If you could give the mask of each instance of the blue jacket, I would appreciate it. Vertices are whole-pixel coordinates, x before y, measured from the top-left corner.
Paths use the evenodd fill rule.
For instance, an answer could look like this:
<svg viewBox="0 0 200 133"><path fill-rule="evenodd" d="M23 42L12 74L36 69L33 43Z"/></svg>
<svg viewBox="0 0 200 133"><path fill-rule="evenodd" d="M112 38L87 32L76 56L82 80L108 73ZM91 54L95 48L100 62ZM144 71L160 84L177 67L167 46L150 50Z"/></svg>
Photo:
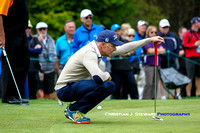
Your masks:
<svg viewBox="0 0 200 133"><path fill-rule="evenodd" d="M141 62L141 58L140 58L143 51L141 46L140 48L136 49L136 54L131 56L130 58L130 62L133 62L137 57L140 63ZM133 41L138 41L144 39L144 38L140 36L138 32L137 33L136 31L135 36Z"/></svg>
<svg viewBox="0 0 200 133"><path fill-rule="evenodd" d="M66 36L66 32L65 34L58 38L56 42L56 49L57 57L58 57L60 58L59 63L61 65L65 65L68 60L73 54L72 45L73 47L73 38L69 43L67 38Z"/></svg>
<svg viewBox="0 0 200 133"><path fill-rule="evenodd" d="M166 49L166 53L165 56L162 56L162 60L160 61L167 60L167 50L170 50L168 51L173 52L169 54L170 62L170 66L172 66L176 67L175 62L176 57L179 55L180 46L180 42L178 38L173 32L169 32L165 35L163 35L159 30L158 35L162 37L163 37L164 41L165 39L165 44L161 43L164 48ZM177 55L174 55L175 54Z"/></svg>
<svg viewBox="0 0 200 133"><path fill-rule="evenodd" d="M90 42L94 40L96 40L98 33L104 30L102 27L93 23L92 22L92 26L90 30L87 30L84 26L84 25L81 26L77 29L76 30L74 36L73 52L75 53L76 52L81 48Z"/></svg>

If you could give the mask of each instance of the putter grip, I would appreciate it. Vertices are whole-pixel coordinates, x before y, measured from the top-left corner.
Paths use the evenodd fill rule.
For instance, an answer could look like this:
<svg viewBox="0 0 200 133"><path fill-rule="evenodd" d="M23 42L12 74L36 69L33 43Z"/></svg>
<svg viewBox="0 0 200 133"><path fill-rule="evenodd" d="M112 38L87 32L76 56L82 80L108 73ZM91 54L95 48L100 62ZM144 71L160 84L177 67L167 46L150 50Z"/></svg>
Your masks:
<svg viewBox="0 0 200 133"><path fill-rule="evenodd" d="M154 60L154 64L156 68L157 64L157 47L158 43L156 41L154 44L155 49L155 53L154 57L155 59Z"/></svg>
<svg viewBox="0 0 200 133"><path fill-rule="evenodd" d="M2 49L4 57L5 56L7 56L7 54L4 47Z"/></svg>

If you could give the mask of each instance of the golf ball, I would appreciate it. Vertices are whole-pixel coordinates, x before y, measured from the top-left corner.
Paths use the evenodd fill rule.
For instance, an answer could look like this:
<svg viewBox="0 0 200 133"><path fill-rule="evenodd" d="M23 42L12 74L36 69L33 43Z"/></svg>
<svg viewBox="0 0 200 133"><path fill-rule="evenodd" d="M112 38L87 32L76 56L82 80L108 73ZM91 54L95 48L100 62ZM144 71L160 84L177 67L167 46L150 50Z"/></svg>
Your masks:
<svg viewBox="0 0 200 133"><path fill-rule="evenodd" d="M98 106L97 109L100 110L103 108L100 106Z"/></svg>

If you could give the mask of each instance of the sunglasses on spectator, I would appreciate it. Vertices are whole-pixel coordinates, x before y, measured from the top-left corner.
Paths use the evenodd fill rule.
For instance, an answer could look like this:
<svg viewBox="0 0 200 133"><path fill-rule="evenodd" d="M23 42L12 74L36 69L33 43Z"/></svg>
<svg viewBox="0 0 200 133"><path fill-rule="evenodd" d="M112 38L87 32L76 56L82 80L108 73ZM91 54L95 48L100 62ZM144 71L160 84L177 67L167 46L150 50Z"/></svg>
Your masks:
<svg viewBox="0 0 200 133"><path fill-rule="evenodd" d="M157 32L156 31L152 31L149 33L154 34L152 33L157 34Z"/></svg>
<svg viewBox="0 0 200 133"><path fill-rule="evenodd" d="M28 29L31 29L31 27L28 27Z"/></svg>
<svg viewBox="0 0 200 133"><path fill-rule="evenodd" d="M170 27L166 26L161 28L164 28L162 29L168 28Z"/></svg>
<svg viewBox="0 0 200 133"><path fill-rule="evenodd" d="M39 31L46 30L48 28L39 28Z"/></svg>
<svg viewBox="0 0 200 133"><path fill-rule="evenodd" d="M88 16L84 18L87 19L91 19L92 21L92 17Z"/></svg>
<svg viewBox="0 0 200 133"><path fill-rule="evenodd" d="M134 37L134 35L128 35L128 37Z"/></svg>

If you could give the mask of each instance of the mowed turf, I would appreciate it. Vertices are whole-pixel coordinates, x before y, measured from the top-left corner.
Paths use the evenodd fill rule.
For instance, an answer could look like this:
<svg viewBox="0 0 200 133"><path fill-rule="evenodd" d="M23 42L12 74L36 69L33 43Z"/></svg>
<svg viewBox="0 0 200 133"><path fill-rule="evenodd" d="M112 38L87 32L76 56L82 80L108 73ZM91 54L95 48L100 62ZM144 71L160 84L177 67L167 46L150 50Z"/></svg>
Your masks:
<svg viewBox="0 0 200 133"><path fill-rule="evenodd" d="M184 133L200 133L200 99L194 99L172 100L157 100L157 112L166 113L190 113L190 116L158 116L164 119L164 121L158 121L154 120L151 116L135 116L144 113L154 113L154 100L105 100L98 105L102 105L102 110L98 110L96 107L85 116L91 119L91 124L74 124L64 116L64 110L69 103L64 103L63 107L59 107L57 100L29 100L30 104L29 106L12 105L4 104L0 103L0 133L66 133Z"/></svg>

